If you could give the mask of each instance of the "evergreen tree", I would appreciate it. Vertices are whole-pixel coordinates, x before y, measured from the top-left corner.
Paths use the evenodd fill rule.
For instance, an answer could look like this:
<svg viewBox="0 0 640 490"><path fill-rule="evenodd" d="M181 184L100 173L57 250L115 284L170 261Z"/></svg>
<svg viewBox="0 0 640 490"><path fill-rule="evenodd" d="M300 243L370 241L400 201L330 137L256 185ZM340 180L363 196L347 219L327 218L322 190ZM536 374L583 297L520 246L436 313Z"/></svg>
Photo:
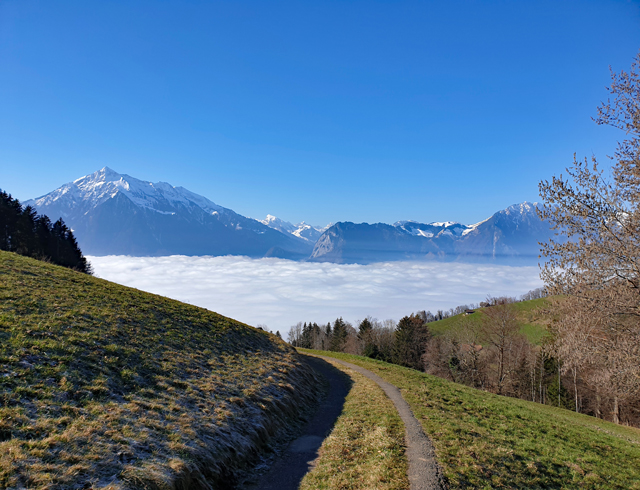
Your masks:
<svg viewBox="0 0 640 490"><path fill-rule="evenodd" d="M373 326L371 322L368 318L365 318L359 325L358 337L361 341L366 342L368 338L369 337L370 337L371 330Z"/></svg>
<svg viewBox="0 0 640 490"><path fill-rule="evenodd" d="M300 341L299 347L306 348L310 348L311 346L310 335L310 328L311 324L307 325L306 321L303 326L302 333L302 337Z"/></svg>
<svg viewBox="0 0 640 490"><path fill-rule="evenodd" d="M430 335L427 325L417 316L412 315L403 317L396 328L393 354L393 362L400 365L420 370L422 370L422 363L421 358L426 348Z"/></svg>
<svg viewBox="0 0 640 490"><path fill-rule="evenodd" d="M363 353L364 356L376 359L379 357L379 350L372 337L372 333L373 325L369 318L365 318L359 325L358 332L358 339L364 344Z"/></svg>
<svg viewBox="0 0 640 490"><path fill-rule="evenodd" d="M346 324L341 316L340 318L336 319L334 323L333 330L330 343L330 350L333 351L341 352L346 342L347 334Z"/></svg>
<svg viewBox="0 0 640 490"><path fill-rule="evenodd" d="M23 208L17 199L13 199L8 193L0 190L0 250L8 251L50 262L90 274L92 273L90 265L82 253L72 232L61 219L52 225L50 219L45 216L38 216L34 208L30 206Z"/></svg>
<svg viewBox="0 0 640 490"><path fill-rule="evenodd" d="M324 334L323 344L322 346L323 350L331 350L331 343L333 334L330 321L328 322L326 326L324 328Z"/></svg>

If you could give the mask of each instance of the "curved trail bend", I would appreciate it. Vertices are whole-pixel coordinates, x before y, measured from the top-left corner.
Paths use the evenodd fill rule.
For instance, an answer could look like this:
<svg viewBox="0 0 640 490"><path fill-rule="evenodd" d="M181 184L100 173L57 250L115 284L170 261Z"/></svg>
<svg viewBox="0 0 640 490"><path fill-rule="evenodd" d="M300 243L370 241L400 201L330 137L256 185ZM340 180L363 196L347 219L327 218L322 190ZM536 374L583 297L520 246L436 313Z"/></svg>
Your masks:
<svg viewBox="0 0 640 490"><path fill-rule="evenodd" d="M320 372L330 384L329 394L305 429L304 434L292 442L277 463L265 474L260 477L258 483L244 488L255 490L296 490L305 474L313 468L321 444L330 431L341 412L349 387L337 370L326 361L333 361L353 370L376 382L394 404L405 426L405 441L407 448L406 452L409 466L408 475L411 490L442 490L446 488L441 470L436 460L434 448L397 387L387 382L370 371L345 361L329 357L305 354L313 368Z"/></svg>
<svg viewBox="0 0 640 490"><path fill-rule="evenodd" d="M361 374L377 383L394 404L405 426L405 440L407 447L407 455L409 467L408 474L411 490L442 490L446 488L441 470L437 462L433 445L424 432L419 422L415 417L408 404L403 398L399 389L368 370L351 363L330 357L316 356L329 361L335 361Z"/></svg>
<svg viewBox="0 0 640 490"><path fill-rule="evenodd" d="M315 461L318 456L318 451L325 438L331 431L342 410L347 395L350 389L350 380L346 375L323 359L305 356L312 368L321 374L329 384L329 391L326 397L321 403L317 411L298 438L292 441L279 459L265 474L260 476L258 482L242 487L246 490L297 490L303 477L315 466Z"/></svg>

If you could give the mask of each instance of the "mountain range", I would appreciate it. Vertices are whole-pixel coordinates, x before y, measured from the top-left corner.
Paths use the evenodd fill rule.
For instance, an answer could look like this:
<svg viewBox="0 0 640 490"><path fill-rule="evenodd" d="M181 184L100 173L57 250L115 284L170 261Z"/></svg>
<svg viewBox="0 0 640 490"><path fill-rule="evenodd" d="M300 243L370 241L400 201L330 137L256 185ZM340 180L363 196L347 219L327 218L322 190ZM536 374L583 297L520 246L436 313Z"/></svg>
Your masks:
<svg viewBox="0 0 640 490"><path fill-rule="evenodd" d="M154 183L140 180L105 168L67 184L46 195L23 203L50 217L61 217L73 231L83 252L90 255L131 255L136 256L189 255L244 255L252 257L270 256L293 259L303 259L309 256L314 244L293 234L285 234L253 219L238 214L186 189L162 182Z"/></svg>
<svg viewBox="0 0 640 490"><path fill-rule="evenodd" d="M468 226L455 222L438 222L427 224L410 221L401 221L391 225L380 223L375 224L342 222L330 227L317 241L309 260L345 263L368 263L382 261L409 260L430 260L474 262L492 262L515 265L536 264L539 253L539 242L548 240L553 234L548 223L541 220L536 211L538 204L526 202L509 207L476 224Z"/></svg>
<svg viewBox="0 0 640 490"><path fill-rule="evenodd" d="M266 220L260 220L260 222L274 229L286 234L291 234L314 244L322 234L322 233L328 229L332 224L330 224L324 227L318 227L307 224L304 221L295 225L291 223L271 215L267 215Z"/></svg>
<svg viewBox="0 0 640 490"><path fill-rule="evenodd" d="M180 255L240 255L344 263L367 263L396 260L428 260L525 264L538 263L539 243L554 235L548 224L538 217L535 203L516 204L496 213L482 222L470 226L454 222L419 223L414 221L400 221L393 224L340 222L322 227L313 226L303 222L295 225L271 215L260 221L240 215L182 187L175 187L165 182L153 183L105 168L66 184L44 196L24 202L54 220L61 217L73 231L84 253L90 255L122 255L145 256Z"/></svg>

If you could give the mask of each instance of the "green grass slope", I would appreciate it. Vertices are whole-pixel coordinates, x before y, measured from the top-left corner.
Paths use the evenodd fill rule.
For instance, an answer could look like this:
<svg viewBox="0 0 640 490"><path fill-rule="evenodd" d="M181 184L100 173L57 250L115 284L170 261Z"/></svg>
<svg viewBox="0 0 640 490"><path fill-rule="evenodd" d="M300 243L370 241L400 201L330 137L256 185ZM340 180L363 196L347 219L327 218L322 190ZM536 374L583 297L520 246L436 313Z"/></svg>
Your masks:
<svg viewBox="0 0 640 490"><path fill-rule="evenodd" d="M516 308L519 320L522 324L521 332L525 335L532 344L539 344L546 331L546 326L549 322L549 318L540 311L549 303L546 298L538 299L514 303L514 307ZM482 321L482 314L480 309L469 315L461 314L427 324L434 335L443 335L452 330L466 326L479 325Z"/></svg>
<svg viewBox="0 0 640 490"><path fill-rule="evenodd" d="M434 444L438 458L452 489L480 488L527 489L557 488L568 489L640 489L640 430L614 424L566 410L499 396L450 382L413 370L357 356L322 351L321 354L346 360L370 370L401 389L403 395Z"/></svg>
<svg viewBox="0 0 640 490"><path fill-rule="evenodd" d="M0 488L112 488L229 488L244 463L254 458L259 448L268 444L272 436L295 424L301 407L314 405L316 398L314 377L294 350L273 335L199 308L9 253L0 252Z"/></svg>

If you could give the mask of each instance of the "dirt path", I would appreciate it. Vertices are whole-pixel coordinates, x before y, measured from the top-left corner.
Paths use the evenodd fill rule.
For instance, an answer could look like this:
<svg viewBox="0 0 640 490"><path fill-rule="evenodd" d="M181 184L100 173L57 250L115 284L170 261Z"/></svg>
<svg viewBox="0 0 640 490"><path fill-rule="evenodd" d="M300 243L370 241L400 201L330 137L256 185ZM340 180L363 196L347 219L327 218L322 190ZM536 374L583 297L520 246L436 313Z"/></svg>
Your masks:
<svg viewBox="0 0 640 490"><path fill-rule="evenodd" d="M324 360L339 363L361 374L377 383L394 404L405 426L405 438L409 466L408 475L411 490L442 490L446 488L440 467L437 463L433 446L401 394L399 389L368 370L345 361L323 356L307 355L308 362L330 382L330 392L304 431L304 435L293 441L278 462L261 478L259 483L248 488L252 490L296 490L305 474L313 468L315 460L318 456L318 450L340 414L349 390L348 383L340 372Z"/></svg>
<svg viewBox="0 0 640 490"><path fill-rule="evenodd" d="M399 389L368 370L348 362L328 357L318 356L319 357L339 363L361 374L377 383L392 401L405 425L405 440L407 447L407 454L409 466L408 475L411 490L440 490L446 488L441 470L437 462L433 445L424 432L421 425L413 414L408 404L403 398Z"/></svg>
<svg viewBox="0 0 640 490"><path fill-rule="evenodd" d="M319 407L313 418L309 421L302 435L293 441L276 463L272 466L268 472L261 476L256 484L245 486L246 490L297 490L303 477L312 469L318 456L318 451L325 437L329 434L341 412L350 387L349 379L335 367L321 359L306 356L306 359L313 368L328 380L330 386L328 394Z"/></svg>

